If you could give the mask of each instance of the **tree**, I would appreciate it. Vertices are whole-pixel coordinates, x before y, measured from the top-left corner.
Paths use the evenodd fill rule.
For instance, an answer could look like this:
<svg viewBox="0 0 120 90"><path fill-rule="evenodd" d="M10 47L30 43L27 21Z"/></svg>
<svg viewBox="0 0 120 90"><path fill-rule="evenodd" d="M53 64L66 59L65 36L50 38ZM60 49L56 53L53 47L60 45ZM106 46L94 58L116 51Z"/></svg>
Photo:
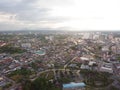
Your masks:
<svg viewBox="0 0 120 90"><path fill-rule="evenodd" d="M37 79L32 82L28 80L25 80L22 85L23 85L23 90L61 90L61 89L57 87L51 82L47 79L39 77Z"/></svg>

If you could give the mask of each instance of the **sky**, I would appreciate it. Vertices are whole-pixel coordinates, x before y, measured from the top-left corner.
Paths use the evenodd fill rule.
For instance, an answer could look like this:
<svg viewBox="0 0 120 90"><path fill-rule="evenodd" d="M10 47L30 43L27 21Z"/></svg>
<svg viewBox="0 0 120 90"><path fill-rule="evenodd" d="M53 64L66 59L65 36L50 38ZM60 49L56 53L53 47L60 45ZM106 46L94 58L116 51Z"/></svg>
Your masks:
<svg viewBox="0 0 120 90"><path fill-rule="evenodd" d="M0 31L7 30L71 30L86 31L92 30L94 31L99 30L103 31L106 30L120 30L120 0L0 0Z"/></svg>

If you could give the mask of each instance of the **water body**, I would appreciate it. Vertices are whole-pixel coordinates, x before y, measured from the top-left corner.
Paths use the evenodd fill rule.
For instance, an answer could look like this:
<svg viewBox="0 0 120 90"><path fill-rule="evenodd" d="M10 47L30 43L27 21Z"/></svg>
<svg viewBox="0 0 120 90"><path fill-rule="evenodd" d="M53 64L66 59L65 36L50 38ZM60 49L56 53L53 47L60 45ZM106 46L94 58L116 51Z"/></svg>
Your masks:
<svg viewBox="0 0 120 90"><path fill-rule="evenodd" d="M39 55L45 55L46 54L45 50L42 49L35 52L35 53Z"/></svg>

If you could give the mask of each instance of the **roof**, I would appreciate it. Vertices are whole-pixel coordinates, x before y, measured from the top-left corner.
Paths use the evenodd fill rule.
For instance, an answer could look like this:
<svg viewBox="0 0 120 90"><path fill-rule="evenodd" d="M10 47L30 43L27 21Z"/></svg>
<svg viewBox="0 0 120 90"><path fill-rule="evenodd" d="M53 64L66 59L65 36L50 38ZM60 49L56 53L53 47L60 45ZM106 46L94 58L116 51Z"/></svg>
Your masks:
<svg viewBox="0 0 120 90"><path fill-rule="evenodd" d="M74 88L81 87L81 88L86 86L85 83L81 82L82 83L76 83L72 82L68 84L63 84L63 88Z"/></svg>

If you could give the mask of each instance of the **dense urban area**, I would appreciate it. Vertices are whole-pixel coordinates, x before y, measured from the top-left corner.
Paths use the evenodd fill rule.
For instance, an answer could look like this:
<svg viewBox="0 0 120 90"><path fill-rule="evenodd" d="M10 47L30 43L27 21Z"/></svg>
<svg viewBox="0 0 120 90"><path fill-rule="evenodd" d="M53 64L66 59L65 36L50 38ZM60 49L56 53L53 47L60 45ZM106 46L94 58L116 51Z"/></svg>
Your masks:
<svg viewBox="0 0 120 90"><path fill-rule="evenodd" d="M1 30L0 35L0 90L120 90L120 32L90 32L60 31L10 31L2 32ZM69 88L67 85L69 85L70 84Z"/></svg>

